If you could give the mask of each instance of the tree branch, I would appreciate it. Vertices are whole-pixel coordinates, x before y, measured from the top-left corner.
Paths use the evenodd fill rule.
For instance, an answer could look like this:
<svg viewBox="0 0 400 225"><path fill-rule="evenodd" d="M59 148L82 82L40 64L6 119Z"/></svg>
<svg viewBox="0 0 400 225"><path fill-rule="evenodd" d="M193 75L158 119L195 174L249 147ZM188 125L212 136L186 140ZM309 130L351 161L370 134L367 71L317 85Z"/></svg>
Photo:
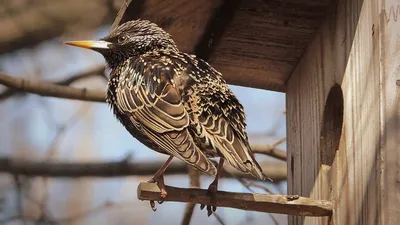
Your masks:
<svg viewBox="0 0 400 225"><path fill-rule="evenodd" d="M0 173L8 173L16 175L52 177L112 177L138 175L152 175L162 166L163 162L137 162L133 163L126 160L115 162L92 162L84 163L62 162L51 162L35 161L19 159L12 159L5 157L0 158ZM261 165L265 174L276 182L286 180L286 163L265 163ZM180 161L173 161L166 171L166 174L184 174L188 172L186 163ZM220 174L225 177L237 176L252 179L256 179L249 175L241 173L231 167L225 167L226 172Z"/></svg>
<svg viewBox="0 0 400 225"><path fill-rule="evenodd" d="M286 153L286 152L277 148L273 145L252 145L251 148L252 148L252 152L255 153L267 155L280 160L285 161L287 160Z"/></svg>
<svg viewBox="0 0 400 225"><path fill-rule="evenodd" d="M122 23L127 21L127 19L124 20L123 17L128 17L128 14L125 14L125 12L128 8L132 0L125 0L123 4L118 12L116 17L110 29L110 31L114 30L117 27Z"/></svg>
<svg viewBox="0 0 400 225"><path fill-rule="evenodd" d="M216 200L214 206L221 207L227 207L246 210L262 212L304 216L316 216L314 217L328 216L332 215L333 207L332 202L323 200L316 200L295 195L268 195L262 194L240 193L218 191L216 195ZM166 199L162 199L165 201L184 202L188 202L205 205L210 204L210 196L207 190L190 188L188 189L167 186L167 191L168 193ZM160 190L156 184L152 183L142 183L139 184L137 191L138 200L149 200L158 201L162 200L160 194Z"/></svg>
<svg viewBox="0 0 400 225"><path fill-rule="evenodd" d="M253 153L255 153L264 154L275 158L283 161L287 161L286 152L277 148L277 146L286 141L286 137L284 137L279 139L272 144L270 145L265 145L251 146Z"/></svg>
<svg viewBox="0 0 400 225"><path fill-rule="evenodd" d="M46 96L62 98L98 102L105 102L105 92L97 90L91 90L84 88L83 89L63 86L47 82L48 81L37 81L29 80L22 78L12 77L6 74L0 72L0 84L4 85L11 88L16 89L20 91L34 93L42 96Z"/></svg>
<svg viewBox="0 0 400 225"><path fill-rule="evenodd" d="M87 71L85 72L70 76L62 80L54 82L53 84L55 84L63 86L68 86L77 81L95 76L100 76L105 78L104 72L105 70L106 69L102 66ZM7 99L17 94L22 94L23 92L24 91L17 89L13 88L9 88L0 93L0 101L6 100Z"/></svg>

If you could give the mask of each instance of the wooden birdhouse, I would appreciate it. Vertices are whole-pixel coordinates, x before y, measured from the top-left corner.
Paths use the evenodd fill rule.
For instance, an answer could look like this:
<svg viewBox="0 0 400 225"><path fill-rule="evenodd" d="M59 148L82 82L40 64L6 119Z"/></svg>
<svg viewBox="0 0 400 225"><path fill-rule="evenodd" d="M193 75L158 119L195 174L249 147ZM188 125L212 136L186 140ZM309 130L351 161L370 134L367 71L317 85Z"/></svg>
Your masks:
<svg viewBox="0 0 400 225"><path fill-rule="evenodd" d="M158 24L172 34L181 50L192 53L208 61L221 72L226 80L231 84L277 91L286 93L288 194L330 201L333 207L331 216L318 217L305 213L289 217L289 224L338 224L342 225L363 224L400 224L400 29L400 0L339 0L335 1L321 0L294 1L284 0L203 0L199 1L183 0L143 0L139 1L127 1L126 11L122 10L116 23L138 18L148 19Z"/></svg>

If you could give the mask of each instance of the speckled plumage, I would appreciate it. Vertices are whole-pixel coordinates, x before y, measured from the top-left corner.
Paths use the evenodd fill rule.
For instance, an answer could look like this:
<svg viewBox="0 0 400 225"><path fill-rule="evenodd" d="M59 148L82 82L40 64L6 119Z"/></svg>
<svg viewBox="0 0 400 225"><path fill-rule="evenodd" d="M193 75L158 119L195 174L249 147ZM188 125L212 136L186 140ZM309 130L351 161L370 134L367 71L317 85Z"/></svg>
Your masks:
<svg viewBox="0 0 400 225"><path fill-rule="evenodd" d="M264 178L261 169L251 153L246 132L245 115L243 107L231 91L219 72L204 61L193 56L179 51L170 35L156 25L144 20L134 20L126 23L118 27L102 40L112 43L109 49L100 51L104 56L111 70L110 78L107 95L107 101L111 106L115 115L132 135L148 147L158 152L172 155L195 167L201 171L210 175L215 175L218 171L208 158L217 156L225 158L233 167L245 173L249 173L260 179Z"/></svg>

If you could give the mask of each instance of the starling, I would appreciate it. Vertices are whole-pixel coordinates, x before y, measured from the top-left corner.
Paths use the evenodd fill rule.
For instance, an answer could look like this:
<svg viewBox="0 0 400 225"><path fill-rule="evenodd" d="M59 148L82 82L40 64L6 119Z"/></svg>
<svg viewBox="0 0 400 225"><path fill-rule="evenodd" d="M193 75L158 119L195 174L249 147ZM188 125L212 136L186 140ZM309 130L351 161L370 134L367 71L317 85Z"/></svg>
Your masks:
<svg viewBox="0 0 400 225"><path fill-rule="evenodd" d="M217 191L219 175L225 159L238 170L260 179L266 179L260 167L254 158L249 145L246 130L245 115L243 107L228 86L220 73L203 60L195 56L180 51L170 35L155 24L146 20L135 20L124 23L113 30L107 36L97 41L72 41L65 44L91 49L102 54L111 70L108 85L107 100L117 118L132 136L151 149L170 156L164 165L157 171L149 182L156 182L160 188L162 199L167 195L163 178L164 172L175 156L204 173L216 177L208 188L212 202ZM218 170L208 158L220 157ZM211 215L211 206L207 206L208 214Z"/></svg>

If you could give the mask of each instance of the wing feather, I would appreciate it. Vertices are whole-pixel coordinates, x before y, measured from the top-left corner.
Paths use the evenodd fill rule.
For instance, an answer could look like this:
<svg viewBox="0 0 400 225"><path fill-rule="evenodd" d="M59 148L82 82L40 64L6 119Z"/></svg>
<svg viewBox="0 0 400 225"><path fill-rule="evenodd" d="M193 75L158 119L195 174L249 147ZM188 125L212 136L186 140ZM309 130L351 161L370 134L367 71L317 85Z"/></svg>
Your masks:
<svg viewBox="0 0 400 225"><path fill-rule="evenodd" d="M116 94L116 99L119 109L123 114L127 115L133 124L148 138L167 152L176 157L195 167L206 174L212 175L216 175L216 169L214 165L197 146L188 130L190 119L178 91L170 81L170 77L172 77L171 70L166 67L164 63L160 65L160 61L153 61L137 60L133 63L140 63L147 66L139 66L135 65L131 68L139 68L140 71L133 71L137 80L130 82L119 82L120 86ZM132 74L122 74L119 80L126 79L126 76L132 76ZM137 75L141 70L143 75Z"/></svg>
<svg viewBox="0 0 400 225"><path fill-rule="evenodd" d="M226 119L222 116L217 118L211 116L207 116L204 120L200 122L205 129L209 139L218 150L221 155L234 167L240 171L246 173L250 173L256 177L260 179L265 179L265 177L260 166L255 160L251 152L251 150L246 140L243 140L240 135L237 135L236 132ZM206 126L210 124L213 126Z"/></svg>
<svg viewBox="0 0 400 225"><path fill-rule="evenodd" d="M243 107L223 79L221 74L208 64L202 60L186 55L186 61L193 63L189 66L186 72L195 82L193 82L189 93L192 93L187 96L188 100L185 105L193 122L191 123L192 131L196 135L197 142L205 144L205 148L213 155L218 154L225 158L234 167L240 171L251 174L260 179L265 179L262 169L256 161L249 145L247 135L245 129L246 125ZM211 149L215 149L214 153Z"/></svg>

